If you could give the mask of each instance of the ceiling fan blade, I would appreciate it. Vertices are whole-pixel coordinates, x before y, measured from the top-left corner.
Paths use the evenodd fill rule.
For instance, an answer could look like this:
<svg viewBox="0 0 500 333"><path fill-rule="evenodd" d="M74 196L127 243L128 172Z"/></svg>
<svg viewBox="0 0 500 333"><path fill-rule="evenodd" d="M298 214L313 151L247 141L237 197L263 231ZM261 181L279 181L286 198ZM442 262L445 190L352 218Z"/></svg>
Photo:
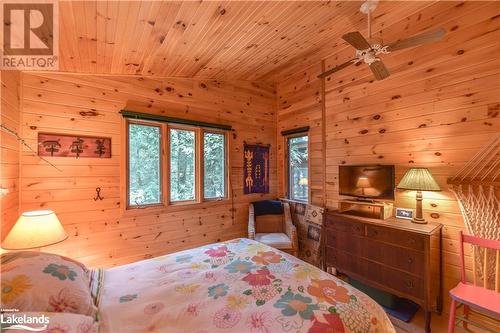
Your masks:
<svg viewBox="0 0 500 333"><path fill-rule="evenodd" d="M355 48L358 50L363 50L371 48L370 44L368 42L363 36L360 32L356 31L357 32L351 32L346 34L342 36L343 39L350 44Z"/></svg>
<svg viewBox="0 0 500 333"><path fill-rule="evenodd" d="M382 80L388 77L390 74L388 70L382 61L374 61L374 62L369 65L369 66L372 71L374 75L377 80Z"/></svg>
<svg viewBox="0 0 500 333"><path fill-rule="evenodd" d="M387 51L393 51L402 49L416 46L441 40L446 34L446 30L442 27L435 30L430 31L420 34L392 43L387 46Z"/></svg>
<svg viewBox="0 0 500 333"><path fill-rule="evenodd" d="M347 67L352 64L353 64L356 59L352 59L342 64L336 66L324 72L317 76L319 78L324 78L342 69Z"/></svg>

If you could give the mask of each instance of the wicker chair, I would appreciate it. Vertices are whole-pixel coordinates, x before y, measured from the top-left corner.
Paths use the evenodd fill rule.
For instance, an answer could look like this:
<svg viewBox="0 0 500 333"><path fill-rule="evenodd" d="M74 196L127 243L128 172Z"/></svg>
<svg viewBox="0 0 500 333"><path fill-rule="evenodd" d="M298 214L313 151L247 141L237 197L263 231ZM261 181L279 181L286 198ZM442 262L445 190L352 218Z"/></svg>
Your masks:
<svg viewBox="0 0 500 333"><path fill-rule="evenodd" d="M255 240L275 248L297 256L298 252L298 241L296 228L292 222L289 204L276 201L267 200L250 204L249 210L248 233L248 237ZM261 209L267 205L271 205L275 208L270 210ZM281 207L281 210L275 207Z"/></svg>

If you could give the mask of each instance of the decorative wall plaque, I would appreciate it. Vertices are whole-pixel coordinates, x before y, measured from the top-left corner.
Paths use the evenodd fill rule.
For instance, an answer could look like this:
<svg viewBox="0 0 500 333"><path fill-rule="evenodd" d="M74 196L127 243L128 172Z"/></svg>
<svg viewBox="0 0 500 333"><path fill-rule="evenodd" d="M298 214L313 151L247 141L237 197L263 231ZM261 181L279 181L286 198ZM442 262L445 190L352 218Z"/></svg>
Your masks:
<svg viewBox="0 0 500 333"><path fill-rule="evenodd" d="M60 134L38 133L38 156L61 157L88 158L111 158L111 138L98 137L82 136Z"/></svg>

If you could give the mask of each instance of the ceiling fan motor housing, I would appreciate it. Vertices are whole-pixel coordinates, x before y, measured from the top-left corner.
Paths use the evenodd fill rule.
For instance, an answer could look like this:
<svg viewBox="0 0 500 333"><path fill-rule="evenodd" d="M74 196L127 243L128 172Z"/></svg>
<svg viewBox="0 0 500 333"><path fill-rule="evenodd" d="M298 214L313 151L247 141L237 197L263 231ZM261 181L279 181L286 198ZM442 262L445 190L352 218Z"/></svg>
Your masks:
<svg viewBox="0 0 500 333"><path fill-rule="evenodd" d="M363 3L360 8L360 12L365 13L363 14L368 14L374 11L378 5L379 0L368 0Z"/></svg>

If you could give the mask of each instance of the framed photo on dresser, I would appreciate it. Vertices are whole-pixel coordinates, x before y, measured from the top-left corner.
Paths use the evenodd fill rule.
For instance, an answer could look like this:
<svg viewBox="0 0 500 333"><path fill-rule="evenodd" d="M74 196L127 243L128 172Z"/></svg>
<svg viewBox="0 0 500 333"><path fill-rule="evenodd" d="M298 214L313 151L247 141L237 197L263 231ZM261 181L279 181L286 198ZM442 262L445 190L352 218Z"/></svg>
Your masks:
<svg viewBox="0 0 500 333"><path fill-rule="evenodd" d="M412 219L414 214L414 210L413 209L401 208L396 208L396 218L407 219L411 220Z"/></svg>

